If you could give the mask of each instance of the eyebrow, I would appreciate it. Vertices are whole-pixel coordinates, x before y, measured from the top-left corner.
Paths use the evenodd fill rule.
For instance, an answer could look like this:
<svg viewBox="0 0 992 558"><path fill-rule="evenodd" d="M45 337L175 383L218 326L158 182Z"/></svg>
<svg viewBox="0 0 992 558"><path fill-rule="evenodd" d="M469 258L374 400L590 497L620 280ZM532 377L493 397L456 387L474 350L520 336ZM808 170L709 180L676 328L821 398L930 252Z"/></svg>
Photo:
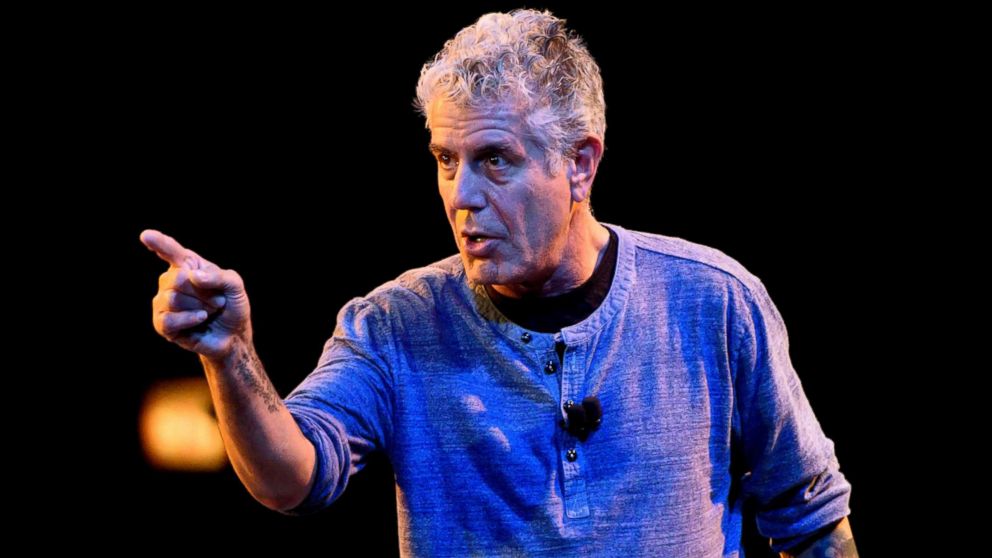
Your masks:
<svg viewBox="0 0 992 558"><path fill-rule="evenodd" d="M431 143L429 145L429 149L432 154L447 153L450 151L438 144Z"/></svg>
<svg viewBox="0 0 992 558"><path fill-rule="evenodd" d="M494 140L485 143L475 150L476 153L499 152L515 154L519 153L515 144L509 141L503 140ZM445 153L452 153L451 150L437 144L429 143L429 151L434 154Z"/></svg>

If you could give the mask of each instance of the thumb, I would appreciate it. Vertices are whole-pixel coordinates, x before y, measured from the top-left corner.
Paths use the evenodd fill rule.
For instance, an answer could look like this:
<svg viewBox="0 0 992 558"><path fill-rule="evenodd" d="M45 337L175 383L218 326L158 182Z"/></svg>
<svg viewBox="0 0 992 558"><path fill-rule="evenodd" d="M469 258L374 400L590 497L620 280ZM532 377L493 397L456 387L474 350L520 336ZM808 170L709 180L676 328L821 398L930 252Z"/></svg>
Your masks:
<svg viewBox="0 0 992 558"><path fill-rule="evenodd" d="M233 295L243 291L243 283L239 275L233 271L217 269L209 270L199 269L190 271L190 277L191 281L196 288L207 290L222 290L225 295Z"/></svg>

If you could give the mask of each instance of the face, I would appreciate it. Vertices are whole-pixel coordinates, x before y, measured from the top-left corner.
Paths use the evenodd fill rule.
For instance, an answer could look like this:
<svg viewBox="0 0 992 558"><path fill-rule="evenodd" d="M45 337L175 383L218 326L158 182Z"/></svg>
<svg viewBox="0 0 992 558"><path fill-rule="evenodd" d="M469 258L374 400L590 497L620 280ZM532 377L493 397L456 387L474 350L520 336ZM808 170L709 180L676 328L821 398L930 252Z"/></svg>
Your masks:
<svg viewBox="0 0 992 558"><path fill-rule="evenodd" d="M475 111L438 100L431 109L431 150L437 161L439 190L468 278L473 282L490 285L503 294L547 293L559 274L568 250L569 227L572 210L568 163L553 177L546 173L544 149L526 134L522 119L508 107L497 106L493 110Z"/></svg>

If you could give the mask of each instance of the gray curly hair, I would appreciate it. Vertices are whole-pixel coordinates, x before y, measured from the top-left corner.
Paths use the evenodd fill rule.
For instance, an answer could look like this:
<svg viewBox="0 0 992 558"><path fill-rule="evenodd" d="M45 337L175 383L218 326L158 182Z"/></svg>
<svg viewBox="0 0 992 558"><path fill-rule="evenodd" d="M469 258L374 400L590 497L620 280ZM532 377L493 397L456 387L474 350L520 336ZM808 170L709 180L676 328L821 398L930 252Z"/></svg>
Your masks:
<svg viewBox="0 0 992 558"><path fill-rule="evenodd" d="M580 37L565 27L565 21L547 12L523 9L507 13L488 13L448 41L434 59L423 66L418 84L416 105L430 126L430 107L435 100L442 99L473 110L490 108L493 104L510 103L522 111L527 129L545 150L548 174L555 175L567 159L575 155L577 144L590 134L605 142L605 103L600 69Z"/></svg>

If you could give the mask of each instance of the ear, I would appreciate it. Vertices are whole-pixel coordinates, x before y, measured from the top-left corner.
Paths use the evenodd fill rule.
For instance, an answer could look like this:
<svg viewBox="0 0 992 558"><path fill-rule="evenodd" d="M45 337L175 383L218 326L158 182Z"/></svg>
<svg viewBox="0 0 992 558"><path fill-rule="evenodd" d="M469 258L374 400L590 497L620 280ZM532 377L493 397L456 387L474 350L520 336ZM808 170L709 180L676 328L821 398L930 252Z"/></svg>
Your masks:
<svg viewBox="0 0 992 558"><path fill-rule="evenodd" d="M575 155L567 164L567 176L573 202L580 203L589 199L594 178L604 151L602 140L595 136L587 136L577 147Z"/></svg>

